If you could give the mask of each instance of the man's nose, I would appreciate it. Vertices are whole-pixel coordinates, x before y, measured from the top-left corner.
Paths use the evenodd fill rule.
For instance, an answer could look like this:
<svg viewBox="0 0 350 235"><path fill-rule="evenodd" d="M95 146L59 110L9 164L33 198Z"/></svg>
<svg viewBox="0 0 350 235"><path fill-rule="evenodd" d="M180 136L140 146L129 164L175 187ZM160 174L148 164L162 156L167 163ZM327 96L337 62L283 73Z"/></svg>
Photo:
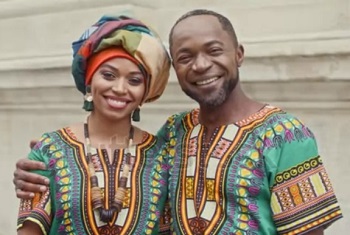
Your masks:
<svg viewBox="0 0 350 235"><path fill-rule="evenodd" d="M211 67L212 63L207 56L203 55L204 54L200 54L198 55L197 55L193 64L192 65L192 70L198 73L202 73L209 69Z"/></svg>

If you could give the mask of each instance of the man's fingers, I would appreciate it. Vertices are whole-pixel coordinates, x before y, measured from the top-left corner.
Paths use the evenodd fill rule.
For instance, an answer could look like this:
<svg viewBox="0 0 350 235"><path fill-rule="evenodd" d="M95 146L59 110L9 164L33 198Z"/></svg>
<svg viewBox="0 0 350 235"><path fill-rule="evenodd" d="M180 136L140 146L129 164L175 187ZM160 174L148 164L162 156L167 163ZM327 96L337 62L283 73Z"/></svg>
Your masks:
<svg viewBox="0 0 350 235"><path fill-rule="evenodd" d="M16 164L16 169L14 173L14 177L13 182L15 186L16 190L16 197L24 199L29 199L33 197L35 192L44 192L47 190L47 186L44 186L49 184L49 179L38 174L27 171L32 170L45 169L44 164L40 163L42 162L31 161L27 159L21 159Z"/></svg>
<svg viewBox="0 0 350 235"><path fill-rule="evenodd" d="M31 140L29 146L31 149L40 141L37 140Z"/></svg>
<svg viewBox="0 0 350 235"><path fill-rule="evenodd" d="M16 192L19 188L21 191L30 192L28 193L45 192L47 190L47 186L40 184L35 184L31 183L21 180L17 180L16 183Z"/></svg>
<svg viewBox="0 0 350 235"><path fill-rule="evenodd" d="M27 182L28 183L43 185L48 185L49 183L49 179L36 173L35 173L24 171L20 169L16 169L14 173L14 179L13 181L16 187L16 188L20 188L23 189L23 188ZM19 183L22 183L23 181L24 186L23 185L19 185Z"/></svg>
<svg viewBox="0 0 350 235"><path fill-rule="evenodd" d="M17 198L22 199L32 199L34 197L34 193L30 192L26 192L21 190L22 189L16 189L16 194Z"/></svg>
<svg viewBox="0 0 350 235"><path fill-rule="evenodd" d="M46 168L45 164L41 162L31 160L27 159L20 159L16 164L16 168L19 169L28 171L31 170L45 170Z"/></svg>

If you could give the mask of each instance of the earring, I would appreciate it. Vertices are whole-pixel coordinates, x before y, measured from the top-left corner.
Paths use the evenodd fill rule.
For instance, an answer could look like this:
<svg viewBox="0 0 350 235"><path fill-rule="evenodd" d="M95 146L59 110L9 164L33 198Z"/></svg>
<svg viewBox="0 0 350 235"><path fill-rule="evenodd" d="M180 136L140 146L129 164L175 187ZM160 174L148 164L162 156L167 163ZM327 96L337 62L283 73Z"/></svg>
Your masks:
<svg viewBox="0 0 350 235"><path fill-rule="evenodd" d="M93 98L91 92L91 86L87 85L89 86L86 86L86 93L84 97L84 102L83 109L87 111L92 111L94 107L93 102Z"/></svg>
<svg viewBox="0 0 350 235"><path fill-rule="evenodd" d="M132 115L132 120L135 122L139 122L140 120L140 108L139 107L135 109Z"/></svg>

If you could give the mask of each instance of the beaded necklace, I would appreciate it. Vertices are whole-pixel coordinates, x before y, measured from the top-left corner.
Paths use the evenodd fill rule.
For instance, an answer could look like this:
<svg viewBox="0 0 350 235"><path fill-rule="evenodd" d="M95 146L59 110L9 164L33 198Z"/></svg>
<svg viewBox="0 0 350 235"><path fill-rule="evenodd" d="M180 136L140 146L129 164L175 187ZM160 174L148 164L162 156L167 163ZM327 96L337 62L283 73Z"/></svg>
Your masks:
<svg viewBox="0 0 350 235"><path fill-rule="evenodd" d="M99 210L100 220L106 223L111 222L115 213L119 213L121 210L123 205L123 201L125 197L127 189L126 188L129 172L131 168L131 158L130 147L133 143L134 133L134 129L132 125L131 125L129 133L129 139L127 147L126 147L123 161L124 163L123 170L118 183L118 188L114 196L114 200L111 205L109 209L103 208L103 196L100 188L98 185L98 181L94 167L92 162L91 145L89 136L88 123L88 118L84 125L84 135L86 144L87 154L87 159L89 168L91 188L92 205L94 210Z"/></svg>

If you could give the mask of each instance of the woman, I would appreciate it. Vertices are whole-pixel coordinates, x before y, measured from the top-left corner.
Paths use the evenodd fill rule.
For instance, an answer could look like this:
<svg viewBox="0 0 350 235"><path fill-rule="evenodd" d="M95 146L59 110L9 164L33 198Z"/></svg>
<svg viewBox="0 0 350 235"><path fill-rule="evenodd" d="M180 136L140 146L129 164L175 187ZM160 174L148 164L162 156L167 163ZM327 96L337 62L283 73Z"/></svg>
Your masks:
<svg viewBox="0 0 350 235"><path fill-rule="evenodd" d="M21 200L18 221L18 234L158 234L160 215L163 211L166 194L167 169L163 152L163 143L157 140L156 137L132 125L131 118L137 121L139 117L139 108L143 103L153 101L161 95L166 85L169 75L170 61L167 53L157 35L149 28L138 20L125 17L110 17L104 16L83 34L81 38L73 44L73 53L72 73L77 87L84 95L84 110L91 111L84 122L71 125L56 131L45 133L29 155L30 159L46 163L47 169L39 172L50 179L50 185L47 191L35 195L32 200Z"/></svg>

